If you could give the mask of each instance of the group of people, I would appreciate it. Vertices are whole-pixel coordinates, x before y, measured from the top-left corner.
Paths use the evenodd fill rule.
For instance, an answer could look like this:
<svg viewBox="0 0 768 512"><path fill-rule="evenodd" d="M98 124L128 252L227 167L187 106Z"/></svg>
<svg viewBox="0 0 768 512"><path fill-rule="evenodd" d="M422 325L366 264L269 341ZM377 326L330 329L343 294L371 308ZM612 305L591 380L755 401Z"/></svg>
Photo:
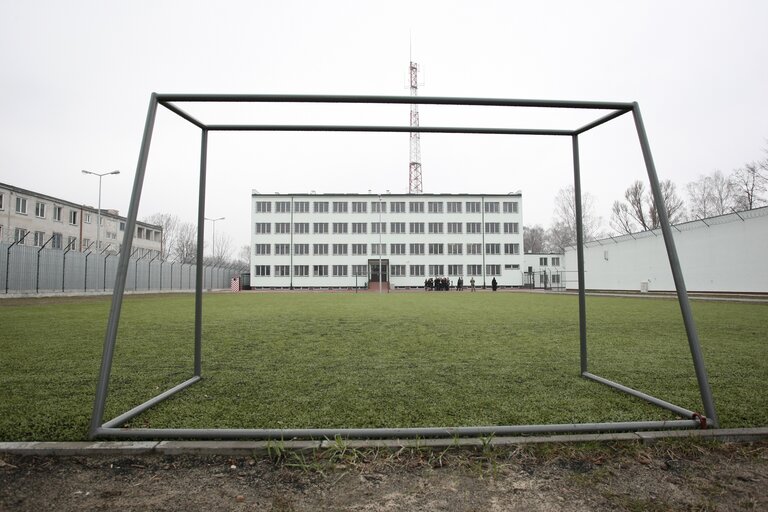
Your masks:
<svg viewBox="0 0 768 512"><path fill-rule="evenodd" d="M424 283L424 287L425 291L449 291L453 286L453 282L446 277L437 277L433 278L427 278ZM464 288L464 281L462 277L459 277L456 283L456 290L461 292ZM474 277L471 277L469 282L470 286L470 291L474 292L476 290ZM497 291L498 285L496 278L492 278L491 286L493 291Z"/></svg>

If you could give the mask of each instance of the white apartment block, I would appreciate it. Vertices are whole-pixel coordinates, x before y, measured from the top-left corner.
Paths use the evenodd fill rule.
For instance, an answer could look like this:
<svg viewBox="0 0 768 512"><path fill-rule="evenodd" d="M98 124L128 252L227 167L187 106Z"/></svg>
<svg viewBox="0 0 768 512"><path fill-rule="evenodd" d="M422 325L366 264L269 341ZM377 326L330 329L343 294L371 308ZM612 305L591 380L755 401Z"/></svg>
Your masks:
<svg viewBox="0 0 768 512"><path fill-rule="evenodd" d="M11 243L21 241L19 245L40 247L47 243L46 249L65 249L83 252L92 251L117 253L121 249L126 222L125 218L119 216L117 211L101 209L101 225L98 235L100 247L96 247L98 214L97 209L10 185L0 182L0 241ZM138 222L132 245L137 257L159 255L162 247L162 226Z"/></svg>
<svg viewBox="0 0 768 512"><path fill-rule="evenodd" d="M461 276L467 285L473 276L477 286L490 285L494 277L500 286L521 286L523 260L522 195L470 194L263 194L253 191L251 210L251 286L255 288L353 288L380 281L390 288L421 287L429 277L447 277L455 284Z"/></svg>

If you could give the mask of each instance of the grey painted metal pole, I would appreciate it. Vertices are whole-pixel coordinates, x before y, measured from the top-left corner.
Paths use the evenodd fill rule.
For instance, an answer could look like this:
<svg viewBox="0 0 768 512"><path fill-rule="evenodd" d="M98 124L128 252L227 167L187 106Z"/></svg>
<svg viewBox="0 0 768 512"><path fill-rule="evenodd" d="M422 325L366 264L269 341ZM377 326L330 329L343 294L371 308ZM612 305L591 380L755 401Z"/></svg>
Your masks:
<svg viewBox="0 0 768 512"><path fill-rule="evenodd" d="M201 376L202 332L202 295L204 283L203 245L204 241L206 185L207 160L208 130L203 128L201 138L201 145L198 212L197 254L196 277L195 300L195 328L194 351L194 376Z"/></svg>
<svg viewBox="0 0 768 512"><path fill-rule="evenodd" d="M122 250L120 254L108 323L104 343L101 366L89 431L89 437L93 438L97 433L103 418L108 389L109 380L122 303L124 294L133 237L135 233L137 216L144 177L146 169L157 108L157 93L152 93L149 104L137 167L125 229Z"/></svg>
<svg viewBox="0 0 768 512"><path fill-rule="evenodd" d="M633 113L637 132L646 166L655 205L658 213L664 240L677 293L679 303L694 365L700 392L708 424L716 428L718 424L718 420L701 349L697 331L672 232L650 147L638 104L633 102Z"/></svg>
<svg viewBox="0 0 768 512"><path fill-rule="evenodd" d="M579 156L578 135L572 135L572 141L574 172L574 186L576 222L577 248L577 268L579 288L579 324L580 346L580 370L582 374L587 371L587 341L586 318L586 305L583 244L584 244L582 203L582 199L580 177L580 163Z"/></svg>

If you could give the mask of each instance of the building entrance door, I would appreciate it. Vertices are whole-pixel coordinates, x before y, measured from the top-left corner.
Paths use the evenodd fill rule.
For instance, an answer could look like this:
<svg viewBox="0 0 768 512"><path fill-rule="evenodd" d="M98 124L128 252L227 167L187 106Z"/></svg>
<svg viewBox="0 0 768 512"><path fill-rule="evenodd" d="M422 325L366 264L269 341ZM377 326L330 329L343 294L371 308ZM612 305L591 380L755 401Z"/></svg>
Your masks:
<svg viewBox="0 0 768 512"><path fill-rule="evenodd" d="M369 282L379 282L379 278L381 274L381 283L388 282L389 272L389 263L388 259L381 259L381 272L379 268L380 259L368 259L368 276Z"/></svg>

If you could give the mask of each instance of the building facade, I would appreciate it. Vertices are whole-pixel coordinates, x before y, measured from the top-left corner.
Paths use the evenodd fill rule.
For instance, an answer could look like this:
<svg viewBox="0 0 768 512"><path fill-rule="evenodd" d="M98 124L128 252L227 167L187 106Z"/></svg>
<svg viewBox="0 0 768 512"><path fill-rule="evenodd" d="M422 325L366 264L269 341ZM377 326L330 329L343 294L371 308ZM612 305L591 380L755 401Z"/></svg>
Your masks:
<svg viewBox="0 0 768 512"><path fill-rule="evenodd" d="M99 243L97 248L97 224L99 217L97 209L10 185L0 182L0 241L30 246L79 251L109 252L116 253L121 249L127 219L118 215L118 211L102 209L100 217L101 223L98 235ZM162 227L137 221L136 231L132 245L136 256L154 257L162 252Z"/></svg>
<svg viewBox="0 0 768 512"><path fill-rule="evenodd" d="M344 288L363 287L380 281L390 288L421 287L429 277L447 277L455 284L460 276L468 284L473 277L477 286L490 285L494 277L501 286L521 286L523 261L522 194L497 195L441 194L384 194L260 194L254 191L251 206L251 286L255 288Z"/></svg>
<svg viewBox="0 0 768 512"><path fill-rule="evenodd" d="M564 253L526 253L524 257L523 276L523 286L528 288L560 290L565 289L566 284L565 263L565 257Z"/></svg>

